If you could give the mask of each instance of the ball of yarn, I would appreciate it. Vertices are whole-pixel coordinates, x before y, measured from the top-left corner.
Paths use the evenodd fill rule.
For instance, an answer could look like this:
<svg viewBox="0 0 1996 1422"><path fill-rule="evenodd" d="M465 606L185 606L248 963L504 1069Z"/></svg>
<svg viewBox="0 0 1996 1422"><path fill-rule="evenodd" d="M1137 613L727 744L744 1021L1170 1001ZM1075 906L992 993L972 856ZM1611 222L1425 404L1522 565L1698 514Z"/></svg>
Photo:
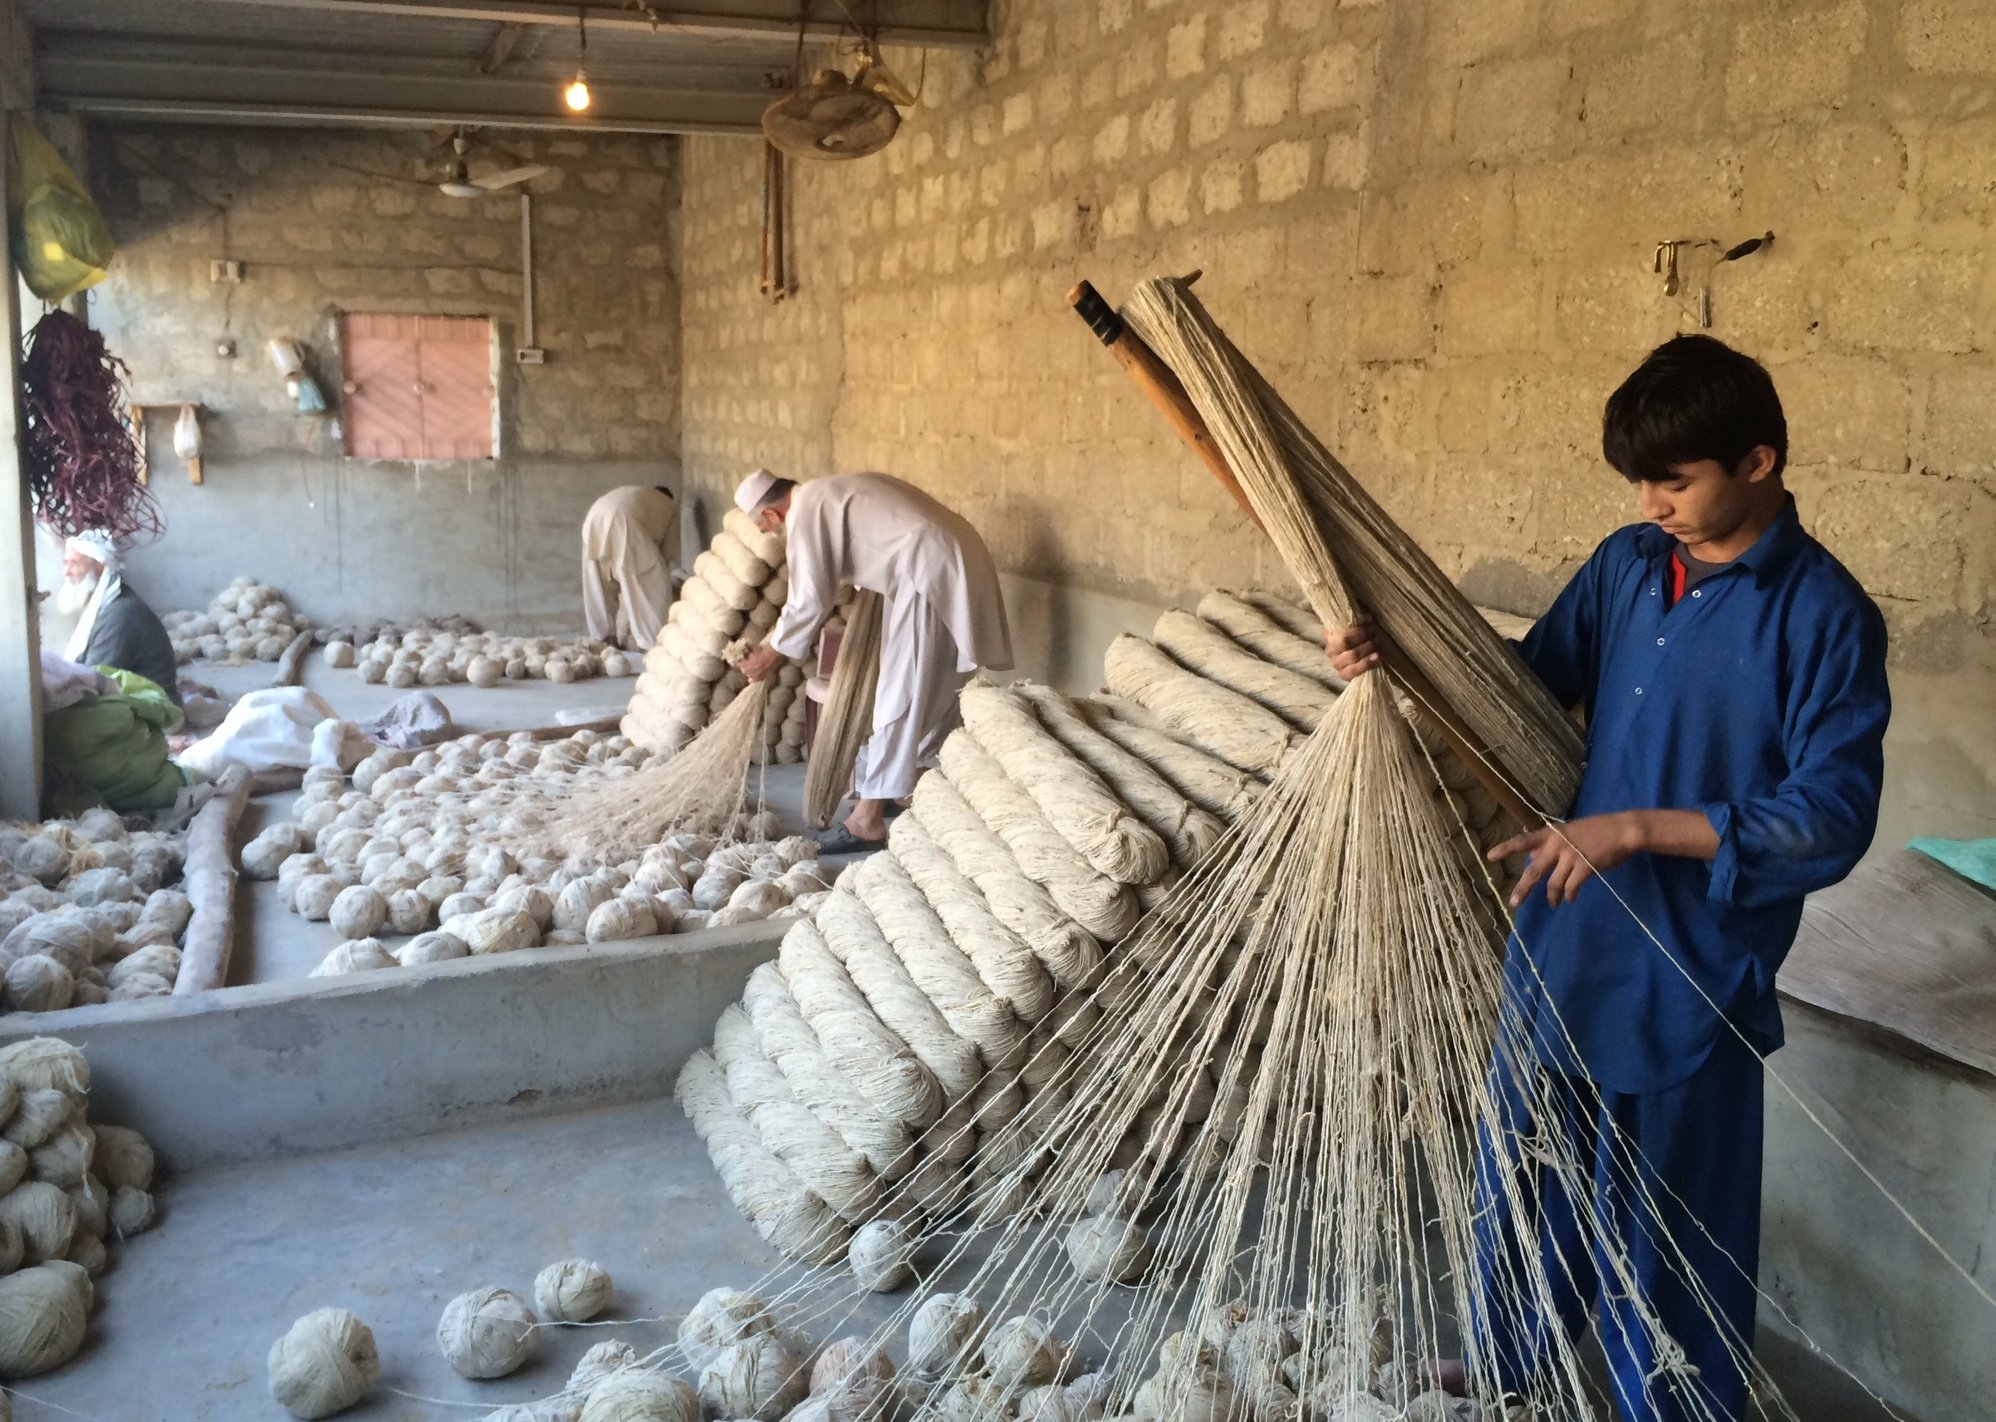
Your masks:
<svg viewBox="0 0 1996 1422"><path fill-rule="evenodd" d="M1045 1384L1057 1377L1062 1361L1062 1345L1049 1324L1031 1315L1020 1315L1004 1321L991 1330L983 1344L983 1361L991 1381L1003 1389Z"/></svg>
<svg viewBox="0 0 1996 1422"><path fill-rule="evenodd" d="M240 864L245 876L255 880L275 880L285 860L300 850L302 842L302 832L299 825L292 823L281 823L268 826L246 844L240 854Z"/></svg>
<svg viewBox="0 0 1996 1422"><path fill-rule="evenodd" d="M136 891L129 873L107 866L78 873L64 885L64 891L72 903L82 906L93 906L130 900L136 896Z"/></svg>
<svg viewBox="0 0 1996 1422"><path fill-rule="evenodd" d="M369 937L339 943L306 976L314 978L336 976L395 967L398 962L377 939Z"/></svg>
<svg viewBox="0 0 1996 1422"><path fill-rule="evenodd" d="M966 1294L941 1293L930 1298L917 1310L909 1326L908 1368L919 1376L932 1377L953 1371L974 1355L983 1329L984 1315L980 1306Z"/></svg>
<svg viewBox="0 0 1996 1422"><path fill-rule="evenodd" d="M79 1098L61 1090L51 1089L29 1089L23 1091L16 1112L0 1130L0 1137L29 1151L41 1145L63 1127L76 1109Z"/></svg>
<svg viewBox="0 0 1996 1422"><path fill-rule="evenodd" d="M692 1367L702 1368L727 1347L752 1336L773 1331L775 1323L762 1299L732 1288L722 1287L710 1291L701 1297L680 1323L677 1332L677 1342L684 1357Z"/></svg>
<svg viewBox="0 0 1996 1422"><path fill-rule="evenodd" d="M397 935L411 935L420 934L430 927L435 910L432 902L417 889L412 887L398 890L389 894L387 900L388 925Z"/></svg>
<svg viewBox="0 0 1996 1422"><path fill-rule="evenodd" d="M69 970L52 957L36 954L20 958L7 965L4 976L6 1006L11 1010L36 1012L59 1011L71 1005L74 992L74 980Z"/></svg>
<svg viewBox="0 0 1996 1422"><path fill-rule="evenodd" d="M94 1279L102 1274L108 1266L108 1254L102 1239L98 1234L79 1228L64 1259L84 1269L87 1275Z"/></svg>
<svg viewBox="0 0 1996 1422"><path fill-rule="evenodd" d="M357 1403L379 1378L380 1361L371 1329L347 1311L327 1307L299 1318L271 1347L266 1360L271 1396L295 1417L312 1420L333 1415Z"/></svg>
<svg viewBox="0 0 1996 1422"><path fill-rule="evenodd" d="M650 904L633 899L615 898L598 905L588 917L585 932L586 942L625 941L653 935L658 929L657 917Z"/></svg>
<svg viewBox="0 0 1996 1422"><path fill-rule="evenodd" d="M612 1278L600 1265L581 1259L567 1259L546 1267L536 1276L534 1288L536 1306L544 1317L561 1322L582 1322L594 1318L609 1305L613 1292Z"/></svg>
<svg viewBox="0 0 1996 1422"><path fill-rule="evenodd" d="M376 889L363 884L344 888L335 898L329 910L329 921L333 929L346 939L364 939L376 933L387 920L389 910L386 898Z"/></svg>
<svg viewBox="0 0 1996 1422"><path fill-rule="evenodd" d="M947 1390L936 1403L936 1416L946 1422L1006 1422L1011 1416L1011 1397L1002 1385L984 1378L967 1378Z"/></svg>
<svg viewBox="0 0 1996 1422"><path fill-rule="evenodd" d="M75 1212L77 1232L103 1236L109 1229L110 1190L95 1173L86 1176L81 1184L66 1189Z"/></svg>
<svg viewBox="0 0 1996 1422"><path fill-rule="evenodd" d="M163 923L176 938L183 932L192 915L192 900L182 891L171 889L157 889L148 896L141 911L141 920Z"/></svg>
<svg viewBox="0 0 1996 1422"><path fill-rule="evenodd" d="M151 1193L121 1186L112 1193L107 1214L111 1230L120 1238L126 1238L142 1232L152 1225L154 1218L154 1202Z"/></svg>
<svg viewBox="0 0 1996 1422"><path fill-rule="evenodd" d="M1150 1263L1151 1247L1148 1234L1134 1222L1107 1215L1081 1219L1069 1230L1065 1246L1073 1267L1083 1279L1128 1283L1139 1277Z"/></svg>
<svg viewBox="0 0 1996 1422"><path fill-rule="evenodd" d="M496 685L503 677L505 668L503 663L494 658L480 655L471 659L466 669L466 679L473 685L480 688L488 688Z"/></svg>
<svg viewBox="0 0 1996 1422"><path fill-rule="evenodd" d="M420 933L402 946L398 955L398 962L404 967L447 961L469 956L470 951L467 945L453 934L441 931Z"/></svg>
<svg viewBox="0 0 1996 1422"><path fill-rule="evenodd" d="M895 1367L882 1349L859 1337L848 1337L827 1345L813 1365L809 1382L810 1394L825 1403L827 1417L856 1418L873 1414L874 1404L894 1387Z"/></svg>
<svg viewBox="0 0 1996 1422"><path fill-rule="evenodd" d="M1045 1385L1027 1390L1019 1396L1016 1415L1020 1422L1090 1422L1103 1416L1101 1404L1093 1404L1058 1385Z"/></svg>
<svg viewBox="0 0 1996 1422"><path fill-rule="evenodd" d="M571 1372L564 1391L572 1395L585 1396L597 1385L616 1372L639 1367L639 1356L632 1345L622 1339L611 1339L594 1345L584 1352Z"/></svg>
<svg viewBox="0 0 1996 1422"><path fill-rule="evenodd" d="M776 1332L758 1333L723 1350L701 1369L699 1399L719 1417L775 1422L806 1396L808 1380L807 1363Z"/></svg>
<svg viewBox="0 0 1996 1422"><path fill-rule="evenodd" d="M437 1327L437 1342L447 1361L463 1377L477 1379L501 1377L517 1369L534 1350L536 1317L525 1301L510 1291L492 1286L460 1294L447 1305Z"/></svg>
<svg viewBox="0 0 1996 1422"><path fill-rule="evenodd" d="M848 1260L861 1287L874 1292L890 1292L902 1287L913 1278L912 1261L919 1242L918 1234L912 1222L896 1219L877 1219L867 1223L854 1233L848 1251Z"/></svg>
<svg viewBox="0 0 1996 1422"><path fill-rule="evenodd" d="M0 1275L10 1273L21 1267L24 1260L24 1244L20 1230L10 1219L0 1214ZM0 1412L0 1422L5 1422L5 1414Z"/></svg>
<svg viewBox="0 0 1996 1422"><path fill-rule="evenodd" d="M502 890L492 901L492 907L527 913L543 933L556 923L556 906L554 897L543 888L526 883Z"/></svg>
<svg viewBox="0 0 1996 1422"><path fill-rule="evenodd" d="M463 940L474 956L520 950L537 946L541 937L540 929L530 914L502 909L486 909L458 921L444 923L445 929Z"/></svg>
<svg viewBox="0 0 1996 1422"><path fill-rule="evenodd" d="M0 1377L17 1378L35 1376L67 1361L81 1346L94 1293L86 1269L59 1258L0 1278Z"/></svg>
<svg viewBox="0 0 1996 1422"><path fill-rule="evenodd" d="M9 1192L26 1177L29 1165L28 1152L20 1146L10 1141L0 1141L0 1196Z"/></svg>
<svg viewBox="0 0 1996 1422"><path fill-rule="evenodd" d="M617 1373L596 1385L589 1394L582 1407L579 1422L700 1422L700 1398L692 1387L679 1378L641 1371Z"/></svg>
<svg viewBox="0 0 1996 1422"><path fill-rule="evenodd" d="M0 1213L18 1229L22 1240L24 1258L31 1264L64 1257L74 1236L76 1221L74 1203L62 1189L46 1182L29 1180L19 1184L0 1199Z"/></svg>
<svg viewBox="0 0 1996 1422"><path fill-rule="evenodd" d="M30 1174L34 1179L48 1182L66 1190L82 1185L94 1159L95 1136L87 1126L74 1118L41 1145L30 1152Z"/></svg>
<svg viewBox="0 0 1996 1422"><path fill-rule="evenodd" d="M47 884L54 884L69 871L70 852L52 836L37 834L27 838L14 848L12 857L15 868L21 873Z"/></svg>
<svg viewBox="0 0 1996 1422"><path fill-rule="evenodd" d="M298 883L293 898L293 906L298 914L310 921L325 921L335 901L347 886L329 873L304 876Z"/></svg>
<svg viewBox="0 0 1996 1422"><path fill-rule="evenodd" d="M341 640L327 642L323 655L323 660L328 667L336 669L352 668L356 661L356 651L352 643Z"/></svg>

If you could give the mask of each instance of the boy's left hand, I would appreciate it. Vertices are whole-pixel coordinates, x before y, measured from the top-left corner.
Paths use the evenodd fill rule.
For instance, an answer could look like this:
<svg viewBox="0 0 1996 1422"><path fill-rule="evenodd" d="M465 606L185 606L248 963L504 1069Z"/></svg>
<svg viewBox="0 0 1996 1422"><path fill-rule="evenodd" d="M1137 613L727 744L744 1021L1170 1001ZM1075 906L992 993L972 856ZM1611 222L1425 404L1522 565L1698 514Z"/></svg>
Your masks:
<svg viewBox="0 0 1996 1422"><path fill-rule="evenodd" d="M1509 899L1512 909L1519 907L1536 884L1544 880L1548 904L1554 907L1572 901L1583 884L1597 873L1614 868L1642 848L1638 825L1632 815L1604 813L1520 834L1492 848L1486 858L1495 863L1522 851L1528 855L1527 864Z"/></svg>

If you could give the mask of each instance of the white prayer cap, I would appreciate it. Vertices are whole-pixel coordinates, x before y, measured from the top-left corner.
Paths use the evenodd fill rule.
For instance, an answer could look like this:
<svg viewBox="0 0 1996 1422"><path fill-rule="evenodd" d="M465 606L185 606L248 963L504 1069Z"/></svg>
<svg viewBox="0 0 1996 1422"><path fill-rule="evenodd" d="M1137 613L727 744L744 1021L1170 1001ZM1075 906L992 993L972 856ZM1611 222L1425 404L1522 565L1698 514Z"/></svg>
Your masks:
<svg viewBox="0 0 1996 1422"><path fill-rule="evenodd" d="M77 553L111 569L119 567L120 557L115 543L108 531L92 529L81 532L65 540L65 553Z"/></svg>
<svg viewBox="0 0 1996 1422"><path fill-rule="evenodd" d="M777 476L765 468L758 468L743 480L735 493L735 503L742 512L753 516L769 491L777 482Z"/></svg>

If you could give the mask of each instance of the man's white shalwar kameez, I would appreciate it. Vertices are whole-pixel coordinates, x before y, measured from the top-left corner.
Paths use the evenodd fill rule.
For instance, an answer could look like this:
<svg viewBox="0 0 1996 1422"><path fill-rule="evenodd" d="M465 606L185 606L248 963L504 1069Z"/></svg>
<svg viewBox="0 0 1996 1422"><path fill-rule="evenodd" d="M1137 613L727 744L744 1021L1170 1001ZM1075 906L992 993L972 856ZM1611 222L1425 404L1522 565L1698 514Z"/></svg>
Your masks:
<svg viewBox="0 0 1996 1422"><path fill-rule="evenodd" d="M1008 626L995 566L986 545L968 522L921 491L886 474L862 471L797 484L785 524L789 581L786 604L768 643L786 657L806 661L844 586L875 591L884 597L881 657L872 733L857 758L854 791L862 799L896 799L911 794L919 766L933 764L943 739L954 725L957 690L975 669L1004 670L1013 666Z"/></svg>
<svg viewBox="0 0 1996 1422"><path fill-rule="evenodd" d="M672 570L680 556L679 508L672 496L653 486L626 486L610 491L593 502L582 527L583 594L588 636L609 642L617 637L619 613L628 630L628 646L650 650L663 627L673 598Z"/></svg>

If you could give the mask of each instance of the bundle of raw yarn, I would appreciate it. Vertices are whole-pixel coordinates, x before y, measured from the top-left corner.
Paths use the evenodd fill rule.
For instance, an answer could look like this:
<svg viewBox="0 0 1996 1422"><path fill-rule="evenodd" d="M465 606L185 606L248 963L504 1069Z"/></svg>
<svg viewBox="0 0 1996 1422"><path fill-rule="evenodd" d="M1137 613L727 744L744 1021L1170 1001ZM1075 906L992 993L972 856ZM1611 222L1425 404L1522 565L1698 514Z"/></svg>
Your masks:
<svg viewBox="0 0 1996 1422"><path fill-rule="evenodd" d="M1150 639L1120 637L1107 654L1108 693L1080 701L1031 683L967 686L959 700L963 721L890 829L887 849L847 871L829 897L785 936L777 960L752 974L740 1006L722 1017L712 1050L695 1054L681 1075L678 1094L736 1204L771 1244L797 1259L829 1263L849 1255L857 1230L878 1217L919 1225L1016 1188L1044 1164L1027 1142L1066 1100L1049 1082L1066 1053L1096 1027L1102 1008L1086 997L1108 954L1252 805L1341 694L1311 612L1271 594L1211 592L1194 611L1165 613ZM1437 805L1462 826L1461 863L1513 833L1513 823L1425 721L1414 726L1440 774ZM1118 1150L1117 1166L1176 1153L1215 1105L1211 1080L1164 1133L1162 1084ZM1072 1240L1075 1264L1110 1280L1139 1274L1149 1256L1143 1237L1104 1229ZM864 1247L850 1259L862 1284L871 1275Z"/></svg>
<svg viewBox="0 0 1996 1422"><path fill-rule="evenodd" d="M593 1319L609 1305L614 1289L612 1278L600 1265L581 1259L567 1259L548 1266L536 1276L534 1288L536 1305L541 1314L553 1321L579 1323Z"/></svg>
<svg viewBox="0 0 1996 1422"><path fill-rule="evenodd" d="M240 865L251 879L275 880L286 907L342 935L313 973L320 976L433 964L532 947L614 941L806 914L829 887L808 836L777 838L774 815L746 806L706 829L644 834L642 850L605 854L559 828L578 798L597 790L621 808L639 803L644 771L662 762L622 736L581 729L562 739L538 738L531 733L471 734L416 752L382 749L355 767L350 779L331 766L306 771L295 819L268 825L242 847Z"/></svg>
<svg viewBox="0 0 1996 1422"><path fill-rule="evenodd" d="M129 828L116 813L98 807L71 819L24 825L0 824L0 1009L41 1012L169 994L179 969L180 941L192 916L192 902L176 886L185 856L185 835Z"/></svg>
<svg viewBox="0 0 1996 1422"><path fill-rule="evenodd" d="M267 1361L269 1387L273 1398L296 1418L313 1419L331 1416L357 1403L379 1379L380 1361L371 1329L348 1311L327 1307L301 1317L270 1348Z"/></svg>
<svg viewBox="0 0 1996 1422"><path fill-rule="evenodd" d="M506 681L544 679L558 683L632 675L636 659L602 640L514 636L475 630L418 627L407 629L384 629L359 644L339 637L327 642L322 656L329 667L357 669L364 681L400 688L466 683L485 689Z"/></svg>
<svg viewBox="0 0 1996 1422"><path fill-rule="evenodd" d="M788 590L783 537L763 532L740 510L729 508L720 531L696 561L670 610L658 642L647 652L621 729L633 742L666 755L681 749L738 697L747 682L723 655L731 642L759 642L777 622ZM778 668L771 686L756 754L762 759L791 764L802 759L805 711L803 668L787 661Z"/></svg>
<svg viewBox="0 0 1996 1422"><path fill-rule="evenodd" d="M235 662L276 661L299 633L313 629L312 620L296 612L277 589L245 576L228 583L204 611L172 611L160 618L169 636L177 661L183 664L197 659Z"/></svg>
<svg viewBox="0 0 1996 1422"><path fill-rule="evenodd" d="M532 1309L519 1296L503 1288L487 1287L466 1292L452 1299L440 1317L436 1335L440 1351L459 1376L475 1379L497 1378L513 1372L534 1352L537 1319Z"/></svg>
<svg viewBox="0 0 1996 1422"><path fill-rule="evenodd" d="M106 1239L125 1239L153 1223L153 1152L138 1132L110 1125L92 1126L88 1119L89 1065L79 1050L61 1039L40 1036L0 1046L0 1181L8 1187L0 1197L0 1379L32 1376L66 1362L80 1347L93 1298L89 1281L107 1267Z"/></svg>

